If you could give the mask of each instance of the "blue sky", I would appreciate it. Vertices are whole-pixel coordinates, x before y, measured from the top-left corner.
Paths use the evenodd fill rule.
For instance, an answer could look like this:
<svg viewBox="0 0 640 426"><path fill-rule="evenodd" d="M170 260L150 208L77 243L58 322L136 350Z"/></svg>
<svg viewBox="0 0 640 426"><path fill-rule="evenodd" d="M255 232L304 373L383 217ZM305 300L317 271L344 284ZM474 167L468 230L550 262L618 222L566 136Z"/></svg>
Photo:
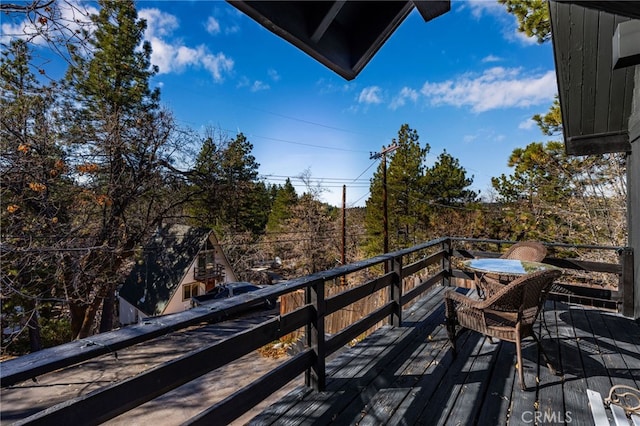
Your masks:
<svg viewBox="0 0 640 426"><path fill-rule="evenodd" d="M517 33L515 19L496 1L452 1L451 12L425 23L416 11L411 13L357 77L349 82L289 43L273 34L224 1L143 1L137 3L139 16L148 21L146 36L153 48L152 62L161 70L152 83L160 87L162 102L173 111L178 124L200 131L212 126L232 137L239 131L244 133L253 145L261 176L271 183L282 183L289 176L300 194L305 188L297 177L307 171L315 184L324 188L322 200L340 206L342 198L342 185L347 185L347 206L363 206L368 196L369 180L378 165L369 155L390 143L404 122L417 131L423 144L428 143L432 148L426 159L429 166L444 149L458 159L474 180L473 188L488 197L491 177L511 173L506 161L514 148L546 139L530 119L533 114L547 112L557 91L551 44L539 45ZM3 36L14 33L21 22L2 21Z"/></svg>

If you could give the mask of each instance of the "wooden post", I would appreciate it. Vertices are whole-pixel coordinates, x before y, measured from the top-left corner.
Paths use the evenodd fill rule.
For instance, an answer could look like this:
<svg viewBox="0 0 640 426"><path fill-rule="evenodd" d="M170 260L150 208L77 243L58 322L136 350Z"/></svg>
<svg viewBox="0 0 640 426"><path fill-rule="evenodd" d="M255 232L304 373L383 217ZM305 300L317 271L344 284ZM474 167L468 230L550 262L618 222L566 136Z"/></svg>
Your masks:
<svg viewBox="0 0 640 426"><path fill-rule="evenodd" d="M442 246L444 252L445 250L445 256L442 261L442 269L447 272L443 281L443 286L450 286L451 282L450 278L452 275L452 266L451 262L452 250L452 244L450 239L446 239L448 240L443 241Z"/></svg>
<svg viewBox="0 0 640 426"><path fill-rule="evenodd" d="M314 305L315 311L315 316L311 324L307 325L306 333L308 346L313 349L316 357L314 364L311 369L307 370L305 376L305 384L317 391L324 391L326 384L326 370L325 359L326 355L325 336L325 313L326 309L325 300L325 285L324 280L320 279L312 283L306 290L306 303Z"/></svg>
<svg viewBox="0 0 640 426"><path fill-rule="evenodd" d="M626 317L634 317L634 302L635 298L634 289L634 256L633 249L629 247L625 247L619 251L619 262L621 266L621 274L619 280L619 288L621 295L621 308L622 314Z"/></svg>
<svg viewBox="0 0 640 426"><path fill-rule="evenodd" d="M402 272L402 257L394 257L391 261L391 271L394 275L390 287L390 300L394 303L394 308L389 320L390 325L397 327L401 325L402 319L402 306L401 302L402 294L402 285L403 281Z"/></svg>
<svg viewBox="0 0 640 426"><path fill-rule="evenodd" d="M387 190L387 178L386 155L386 150L382 152L383 164L383 253L387 254L389 250L389 246L388 225L388 213ZM389 263L387 260L384 265L385 269L384 268L385 273L389 273Z"/></svg>
<svg viewBox="0 0 640 426"><path fill-rule="evenodd" d="M342 204L342 231L341 254L341 265L346 265L346 185L343 185ZM345 286L346 282L346 278L344 275L340 277L340 284Z"/></svg>
<svg viewBox="0 0 640 426"><path fill-rule="evenodd" d="M635 300L633 318L640 318L640 66L635 66L634 87L632 101L632 110L629 119L629 138L631 145L631 152L628 152L626 157L627 179L627 215L628 237L628 245L637 255L633 255L633 270L635 275L632 280L634 289L633 297ZM629 299L625 294L625 299Z"/></svg>

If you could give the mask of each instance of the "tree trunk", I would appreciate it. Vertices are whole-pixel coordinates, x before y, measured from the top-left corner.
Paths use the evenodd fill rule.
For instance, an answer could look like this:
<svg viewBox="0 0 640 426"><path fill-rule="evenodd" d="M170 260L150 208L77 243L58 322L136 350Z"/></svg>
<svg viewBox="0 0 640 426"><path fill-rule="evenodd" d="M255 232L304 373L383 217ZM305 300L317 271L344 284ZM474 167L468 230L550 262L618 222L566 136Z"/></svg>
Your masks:
<svg viewBox="0 0 640 426"><path fill-rule="evenodd" d="M70 300L69 305L71 320L71 330L73 338L77 339L81 329L85 316L87 306L83 304L78 304L72 300Z"/></svg>
<svg viewBox="0 0 640 426"><path fill-rule="evenodd" d="M101 333L111 331L113 328L114 308L115 302L115 292L110 288L103 300L101 318L99 332Z"/></svg>
<svg viewBox="0 0 640 426"><path fill-rule="evenodd" d="M102 299L96 299L89 305L84 304L80 305L76 305L70 302L70 310L71 312L73 339L80 339L85 338L91 335L92 328Z"/></svg>
<svg viewBox="0 0 640 426"><path fill-rule="evenodd" d="M98 307L100 304L100 299L96 299L92 304L88 306L85 312L84 319L76 339L80 339L85 338L91 335L92 328L98 311Z"/></svg>
<svg viewBox="0 0 640 426"><path fill-rule="evenodd" d="M30 347L30 351L34 352L38 351L42 349L41 330L38 317L37 304L32 314L29 319L28 324L29 335Z"/></svg>

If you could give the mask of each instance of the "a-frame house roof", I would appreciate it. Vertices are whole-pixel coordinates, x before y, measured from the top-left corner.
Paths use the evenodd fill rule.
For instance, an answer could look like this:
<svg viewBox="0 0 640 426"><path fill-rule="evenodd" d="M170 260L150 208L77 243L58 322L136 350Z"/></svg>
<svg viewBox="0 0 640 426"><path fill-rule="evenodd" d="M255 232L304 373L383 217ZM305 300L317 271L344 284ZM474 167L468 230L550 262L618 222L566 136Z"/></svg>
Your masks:
<svg viewBox="0 0 640 426"><path fill-rule="evenodd" d="M147 315L152 316L161 314L174 293L178 290L181 281L212 232L208 229L192 227L184 225L168 225L159 229L144 248L144 252L139 262L138 261L128 276L119 292L119 296Z"/></svg>

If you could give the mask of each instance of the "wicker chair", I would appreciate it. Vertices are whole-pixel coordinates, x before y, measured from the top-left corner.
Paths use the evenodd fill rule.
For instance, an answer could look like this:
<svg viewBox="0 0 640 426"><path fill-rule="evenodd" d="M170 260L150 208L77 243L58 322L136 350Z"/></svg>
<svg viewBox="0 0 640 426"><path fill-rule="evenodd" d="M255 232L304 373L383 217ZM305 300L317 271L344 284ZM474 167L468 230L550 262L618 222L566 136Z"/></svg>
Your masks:
<svg viewBox="0 0 640 426"><path fill-rule="evenodd" d="M519 242L513 245L504 253L499 257L502 259L511 259L535 262L540 262L546 257L547 249L543 244L533 241ZM504 285L509 283L514 278L511 276L502 276L497 274L485 273L476 277L476 288L481 298L489 297L497 291Z"/></svg>
<svg viewBox="0 0 640 426"><path fill-rule="evenodd" d="M504 286L497 292L485 300L473 299L452 290L445 291L446 325L448 334L455 356L456 352L456 340L459 334L466 329L473 330L489 337L516 343L517 362L520 384L524 391L525 388L522 359L521 341L527 337L532 337L536 342L549 369L555 375L555 370L548 359L539 341L534 332L534 324L545 301L552 283L562 272L558 270L548 270L533 273L523 276Z"/></svg>

